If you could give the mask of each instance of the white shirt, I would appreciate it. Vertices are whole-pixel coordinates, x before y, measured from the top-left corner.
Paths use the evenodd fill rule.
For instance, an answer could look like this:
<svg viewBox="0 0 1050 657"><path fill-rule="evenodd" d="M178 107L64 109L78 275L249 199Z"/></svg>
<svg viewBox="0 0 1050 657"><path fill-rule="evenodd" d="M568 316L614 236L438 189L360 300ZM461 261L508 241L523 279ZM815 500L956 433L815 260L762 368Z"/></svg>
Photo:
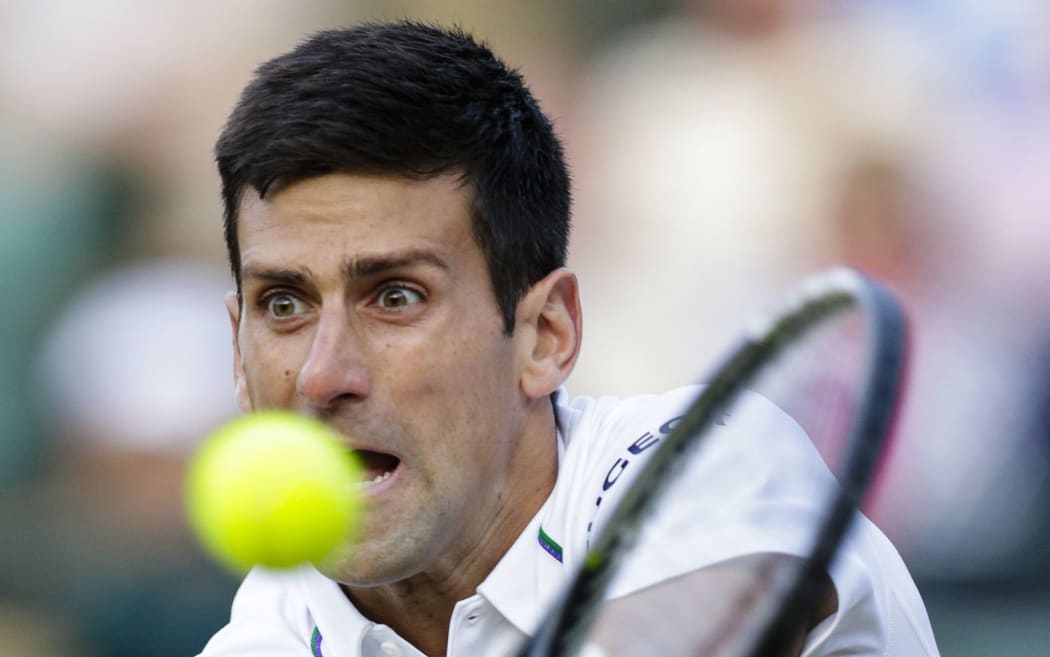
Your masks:
<svg viewBox="0 0 1050 657"><path fill-rule="evenodd" d="M704 441L696 458L690 458L684 475L675 481L641 534L637 548L612 583L610 596L619 597L682 574L742 556L765 553L804 555L833 479L799 426L762 398L749 395ZM554 490L521 535L473 595L455 605L449 629L447 657L507 657L538 624L587 551L590 539L596 534L646 457L697 393L696 388L684 388L664 394L618 399L569 398L560 390L556 407L559 424L559 470ZM311 567L283 572L254 569L245 579L234 600L230 622L207 645L201 657L422 657L418 650L387 627L369 621L356 610L336 584ZM938 654L924 607L901 559L887 539L865 518L859 517L830 571L838 597L838 610L810 632L802 657L848 654L887 657L934 657Z"/></svg>

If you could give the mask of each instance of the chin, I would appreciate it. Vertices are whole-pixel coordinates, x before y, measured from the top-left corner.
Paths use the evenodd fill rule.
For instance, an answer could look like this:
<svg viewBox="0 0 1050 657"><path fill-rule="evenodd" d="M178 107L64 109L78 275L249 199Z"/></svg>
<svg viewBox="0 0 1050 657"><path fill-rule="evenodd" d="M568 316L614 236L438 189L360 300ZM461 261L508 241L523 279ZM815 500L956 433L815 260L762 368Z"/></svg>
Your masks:
<svg viewBox="0 0 1050 657"><path fill-rule="evenodd" d="M316 568L327 577L345 586L353 588L370 588L393 583L405 579L411 575L411 571L402 560L392 559L391 550L367 550L357 546L352 546L323 562L315 564Z"/></svg>

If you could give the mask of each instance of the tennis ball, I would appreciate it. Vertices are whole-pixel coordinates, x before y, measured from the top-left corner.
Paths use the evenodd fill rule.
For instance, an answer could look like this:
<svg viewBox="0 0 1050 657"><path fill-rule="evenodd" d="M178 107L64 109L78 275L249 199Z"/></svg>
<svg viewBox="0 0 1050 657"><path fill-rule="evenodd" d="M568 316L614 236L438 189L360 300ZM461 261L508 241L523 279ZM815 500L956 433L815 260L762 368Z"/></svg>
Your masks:
<svg viewBox="0 0 1050 657"><path fill-rule="evenodd" d="M320 562L351 540L361 520L363 505L355 485L362 480L362 468L350 449L340 443L335 431L321 422L283 411L265 411L237 418L216 430L206 440L189 465L187 485L187 510L192 526L204 547L221 563L241 574L257 564L273 568L287 568L307 562Z"/></svg>

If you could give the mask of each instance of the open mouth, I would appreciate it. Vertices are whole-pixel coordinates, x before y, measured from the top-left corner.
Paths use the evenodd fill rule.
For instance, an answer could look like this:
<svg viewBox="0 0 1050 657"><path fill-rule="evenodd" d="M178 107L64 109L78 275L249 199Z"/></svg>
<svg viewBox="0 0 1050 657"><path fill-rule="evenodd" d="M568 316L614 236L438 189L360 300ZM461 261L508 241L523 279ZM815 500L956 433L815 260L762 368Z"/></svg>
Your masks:
<svg viewBox="0 0 1050 657"><path fill-rule="evenodd" d="M379 483L390 477L401 462L398 458L390 454L361 449L354 450L366 473L358 486L363 489Z"/></svg>

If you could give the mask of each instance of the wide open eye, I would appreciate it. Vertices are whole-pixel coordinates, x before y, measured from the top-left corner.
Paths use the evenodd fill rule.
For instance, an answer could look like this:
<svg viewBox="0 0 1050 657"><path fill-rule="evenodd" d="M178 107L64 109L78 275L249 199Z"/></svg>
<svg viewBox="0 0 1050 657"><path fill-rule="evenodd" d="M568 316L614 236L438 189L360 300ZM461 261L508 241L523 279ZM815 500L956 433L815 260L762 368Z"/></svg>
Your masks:
<svg viewBox="0 0 1050 657"><path fill-rule="evenodd" d="M270 296L266 299L266 309L272 317L280 319L293 317L305 311L305 305L303 301L293 295L286 293L277 293Z"/></svg>
<svg viewBox="0 0 1050 657"><path fill-rule="evenodd" d="M422 302L424 299L421 293L413 289L402 286L390 286L381 291L376 300L376 304L381 308L386 309L395 309Z"/></svg>

